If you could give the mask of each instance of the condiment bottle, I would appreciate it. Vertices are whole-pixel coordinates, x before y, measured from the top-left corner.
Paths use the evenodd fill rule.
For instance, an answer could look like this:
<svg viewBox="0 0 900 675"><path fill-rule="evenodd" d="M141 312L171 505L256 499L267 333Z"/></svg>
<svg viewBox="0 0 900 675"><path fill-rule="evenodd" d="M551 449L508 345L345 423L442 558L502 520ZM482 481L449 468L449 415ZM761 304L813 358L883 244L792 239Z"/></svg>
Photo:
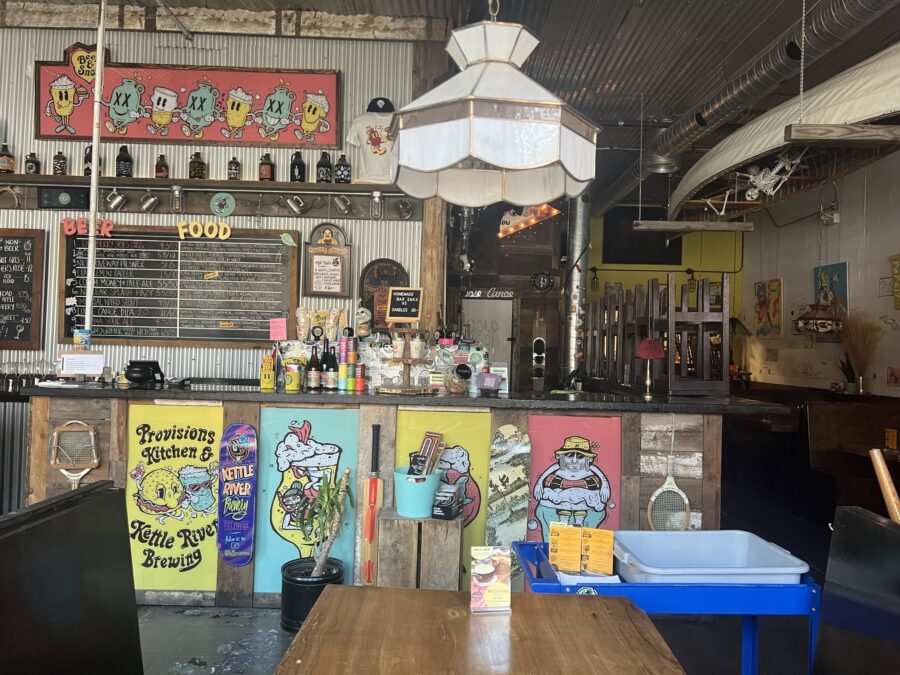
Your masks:
<svg viewBox="0 0 900 675"><path fill-rule="evenodd" d="M25 174L35 175L41 173L41 163L34 152L27 153L24 163L24 170Z"/></svg>
<svg viewBox="0 0 900 675"><path fill-rule="evenodd" d="M241 180L242 168L241 164L236 157L232 157L227 166L227 180Z"/></svg>
<svg viewBox="0 0 900 675"><path fill-rule="evenodd" d="M351 166L346 158L345 154L342 153L334 167L334 181L337 183L351 183Z"/></svg>
<svg viewBox="0 0 900 675"><path fill-rule="evenodd" d="M298 150L293 153L290 165L290 182L306 182L306 166L302 158L302 153Z"/></svg>
<svg viewBox="0 0 900 675"><path fill-rule="evenodd" d="M116 158L115 173L116 177L120 177L129 178L133 177L133 159L126 145L121 145Z"/></svg>
<svg viewBox="0 0 900 675"><path fill-rule="evenodd" d="M53 175L67 175L68 162L66 157L60 149L53 157L52 166L52 171Z"/></svg>
<svg viewBox="0 0 900 675"><path fill-rule="evenodd" d="M206 179L207 175L207 164L203 161L199 152L194 152L191 156L189 164L189 179Z"/></svg>
<svg viewBox="0 0 900 675"><path fill-rule="evenodd" d="M307 389L312 390L320 389L322 385L321 378L321 364L318 357L318 348L314 346L312 349L312 354L307 365Z"/></svg>
<svg viewBox="0 0 900 675"><path fill-rule="evenodd" d="M262 358L260 372L260 390L271 392L275 391L275 382L274 359L270 354L265 354Z"/></svg>
<svg viewBox="0 0 900 675"><path fill-rule="evenodd" d="M258 172L258 179L261 181L275 181L275 165L271 158L270 153L264 153L259 163Z"/></svg>
<svg viewBox="0 0 900 675"><path fill-rule="evenodd" d="M332 183L332 166L329 154L323 151L321 157L316 166L316 183Z"/></svg>
<svg viewBox="0 0 900 675"><path fill-rule="evenodd" d="M169 167L166 158L165 154L160 154L157 160L155 165L154 174L156 178L169 178Z"/></svg>
<svg viewBox="0 0 900 675"><path fill-rule="evenodd" d="M11 152L6 142L3 142L0 148L0 173L7 174L15 173L15 157Z"/></svg>

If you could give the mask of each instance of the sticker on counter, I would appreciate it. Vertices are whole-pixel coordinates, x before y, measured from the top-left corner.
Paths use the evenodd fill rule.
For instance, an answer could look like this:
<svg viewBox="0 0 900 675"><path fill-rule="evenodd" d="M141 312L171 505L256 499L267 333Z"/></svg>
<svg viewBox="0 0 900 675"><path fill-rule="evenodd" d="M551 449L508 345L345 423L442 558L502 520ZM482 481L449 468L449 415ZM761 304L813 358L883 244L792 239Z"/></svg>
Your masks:
<svg viewBox="0 0 900 675"><path fill-rule="evenodd" d="M203 277L204 280L210 280L215 279L219 277L219 272L217 271L212 271L214 272L209 272L204 274Z"/></svg>
<svg viewBox="0 0 900 675"><path fill-rule="evenodd" d="M247 424L232 424L225 430L220 444L219 473L220 494L218 516L217 546L220 555L225 562L234 566L246 565L252 559L253 550L257 478L256 471L257 437L254 427Z"/></svg>
<svg viewBox="0 0 900 675"><path fill-rule="evenodd" d="M230 328L234 328L235 324L233 321L220 321L218 325L219 328L223 329Z"/></svg>

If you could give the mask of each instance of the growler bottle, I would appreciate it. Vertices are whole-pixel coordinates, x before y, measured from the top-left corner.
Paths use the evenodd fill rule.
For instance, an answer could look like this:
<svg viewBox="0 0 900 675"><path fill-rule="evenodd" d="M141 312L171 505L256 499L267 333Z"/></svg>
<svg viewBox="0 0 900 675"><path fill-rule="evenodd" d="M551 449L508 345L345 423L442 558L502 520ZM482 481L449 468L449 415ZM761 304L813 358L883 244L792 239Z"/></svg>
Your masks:
<svg viewBox="0 0 900 675"><path fill-rule="evenodd" d="M316 183L332 183L332 165L329 154L323 151L320 159L316 166Z"/></svg>

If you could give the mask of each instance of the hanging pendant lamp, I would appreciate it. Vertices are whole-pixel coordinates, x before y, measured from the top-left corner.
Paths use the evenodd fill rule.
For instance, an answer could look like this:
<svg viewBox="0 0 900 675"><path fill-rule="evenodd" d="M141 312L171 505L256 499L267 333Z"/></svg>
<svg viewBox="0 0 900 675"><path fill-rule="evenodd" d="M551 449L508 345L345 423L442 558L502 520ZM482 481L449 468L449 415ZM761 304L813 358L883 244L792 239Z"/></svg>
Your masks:
<svg viewBox="0 0 900 675"><path fill-rule="evenodd" d="M438 197L460 206L479 207L502 201L522 206L541 204L563 196L575 197L583 193L595 176L596 140L600 128L518 70L539 41L520 24L496 22L496 10L489 3L492 19L454 30L446 49L462 71L396 112L391 124L393 181L408 195L418 198Z"/></svg>

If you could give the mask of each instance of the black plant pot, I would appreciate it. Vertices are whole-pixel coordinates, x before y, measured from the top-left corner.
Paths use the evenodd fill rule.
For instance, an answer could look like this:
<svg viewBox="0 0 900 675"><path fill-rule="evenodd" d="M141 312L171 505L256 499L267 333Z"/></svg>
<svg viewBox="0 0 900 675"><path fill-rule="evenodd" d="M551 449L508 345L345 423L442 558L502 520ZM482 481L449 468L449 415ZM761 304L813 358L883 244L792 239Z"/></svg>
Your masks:
<svg viewBox="0 0 900 675"><path fill-rule="evenodd" d="M289 632L297 632L327 584L343 584L344 566L340 560L328 558L323 575L318 577L311 577L316 561L311 558L301 558L285 563L281 569L282 579L281 628Z"/></svg>

